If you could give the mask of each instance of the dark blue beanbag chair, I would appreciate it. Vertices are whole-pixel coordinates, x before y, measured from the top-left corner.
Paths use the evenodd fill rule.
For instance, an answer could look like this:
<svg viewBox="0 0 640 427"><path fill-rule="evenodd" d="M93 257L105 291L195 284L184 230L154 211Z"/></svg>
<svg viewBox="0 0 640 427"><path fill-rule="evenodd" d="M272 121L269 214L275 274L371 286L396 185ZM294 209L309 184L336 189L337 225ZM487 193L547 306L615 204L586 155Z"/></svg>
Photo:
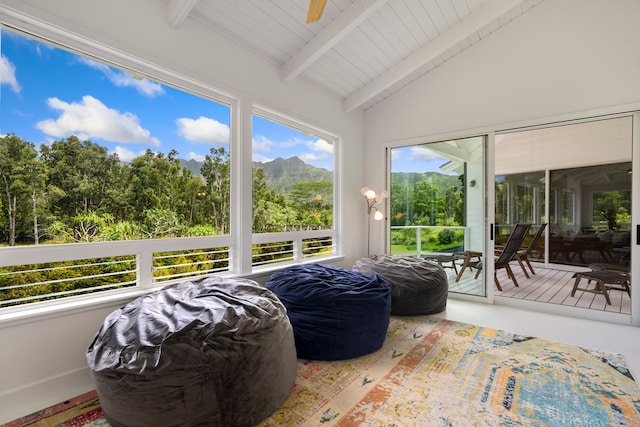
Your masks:
<svg viewBox="0 0 640 427"><path fill-rule="evenodd" d="M277 295L285 306L293 329L298 358L318 360L338 360L358 357L378 350L384 342L389 322L391 302L390 289L384 281L374 274L370 275L329 265L317 264L308 264L289 267L272 275L266 284L267 288Z"/></svg>

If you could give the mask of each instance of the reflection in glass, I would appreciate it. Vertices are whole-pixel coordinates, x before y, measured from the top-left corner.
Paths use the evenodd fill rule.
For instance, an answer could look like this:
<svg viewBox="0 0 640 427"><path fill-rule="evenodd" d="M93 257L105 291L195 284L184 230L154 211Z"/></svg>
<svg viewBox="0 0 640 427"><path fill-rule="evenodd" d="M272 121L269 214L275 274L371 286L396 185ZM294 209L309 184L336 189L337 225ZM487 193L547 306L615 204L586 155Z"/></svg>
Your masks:
<svg viewBox="0 0 640 427"><path fill-rule="evenodd" d="M545 198L545 171L496 176L495 189L495 203L496 244L503 242L516 224L521 222L536 224L549 223L549 262L581 266L597 263L628 265L630 248L631 196L631 163L626 162L611 164L553 170L549 170L549 198Z"/></svg>

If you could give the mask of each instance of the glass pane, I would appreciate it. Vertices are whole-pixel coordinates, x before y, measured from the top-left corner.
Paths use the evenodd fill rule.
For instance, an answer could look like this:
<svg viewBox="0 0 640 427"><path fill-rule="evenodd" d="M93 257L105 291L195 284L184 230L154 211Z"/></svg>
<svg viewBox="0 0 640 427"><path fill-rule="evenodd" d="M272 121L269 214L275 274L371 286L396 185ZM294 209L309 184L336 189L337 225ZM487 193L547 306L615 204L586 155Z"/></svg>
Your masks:
<svg viewBox="0 0 640 427"><path fill-rule="evenodd" d="M607 280L629 282L631 251L631 167L633 132L633 119L630 115L612 118L562 125L495 135L496 203L496 222L503 228L512 228L515 222L528 220L532 211L534 224L530 234L542 223L548 222L548 228L544 237L545 247L537 247L529 253L528 248L521 252L525 258L545 262L528 268L529 274L515 262L511 262L514 277L510 277L502 270L496 274L504 289L496 291L497 296L629 314L631 310L630 292L612 285L608 300L601 289L596 288L594 280L583 280L582 287L572 291L576 281L576 273L587 273L604 269ZM529 193L524 187L535 188ZM528 198L531 194L534 198L532 204ZM509 232L500 232L500 238Z"/></svg>
<svg viewBox="0 0 640 427"><path fill-rule="evenodd" d="M153 254L153 271L154 281L159 282L195 276L197 276L229 271L229 247L221 247L184 251L161 252Z"/></svg>
<svg viewBox="0 0 640 427"><path fill-rule="evenodd" d="M135 255L104 258L97 258L74 261L67 261L37 264L29 264L0 268L0 308L16 305L61 298L135 286L137 264Z"/></svg>
<svg viewBox="0 0 640 427"><path fill-rule="evenodd" d="M0 196L0 240L8 245L67 243L229 234L229 198L230 106L210 100L69 51L4 29L0 32L2 56L7 72L0 87L2 127L0 134L0 174L10 178Z"/></svg>
<svg viewBox="0 0 640 427"><path fill-rule="evenodd" d="M483 137L472 138L396 148L391 149L391 182L390 199L391 211L390 250L391 254L418 256L439 263L449 275L449 291L485 296L483 276L476 274L481 265L483 245L484 204L483 179ZM465 271L460 270L465 263Z"/></svg>
<svg viewBox="0 0 640 427"><path fill-rule="evenodd" d="M596 263L618 264L624 266L628 265L630 253L631 199L631 162L571 168L550 171L551 188L561 197L558 201L558 218L552 225L550 261L557 263L584 266Z"/></svg>
<svg viewBox="0 0 640 427"><path fill-rule="evenodd" d="M544 222L545 215L545 173L543 171L515 174L495 176L495 195L496 199L495 210L495 220L496 244L503 244L510 234L515 224L520 223L540 224Z"/></svg>
<svg viewBox="0 0 640 427"><path fill-rule="evenodd" d="M324 230L333 228L333 166L334 158L332 141L300 131L289 126L258 116L253 116L253 233L284 232L306 230Z"/></svg>

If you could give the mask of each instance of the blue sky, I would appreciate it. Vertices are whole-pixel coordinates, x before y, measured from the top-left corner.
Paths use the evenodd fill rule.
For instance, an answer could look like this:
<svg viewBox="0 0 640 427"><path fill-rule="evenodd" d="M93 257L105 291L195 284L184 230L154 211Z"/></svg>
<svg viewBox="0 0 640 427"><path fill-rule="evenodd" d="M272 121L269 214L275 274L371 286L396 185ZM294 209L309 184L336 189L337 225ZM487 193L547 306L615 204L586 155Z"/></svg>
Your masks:
<svg viewBox="0 0 640 427"><path fill-rule="evenodd" d="M176 148L179 158L202 160L212 147L229 147L230 110L228 106L204 99L146 79L138 80L125 72L5 30L0 30L0 135L12 133L38 146L75 135L106 147L110 153L117 153L121 160L129 161L149 149L165 153ZM333 171L333 146L322 139L311 137L296 130L259 118L253 118L253 161L266 162L279 157L288 158L297 154L304 162Z"/></svg>
<svg viewBox="0 0 640 427"><path fill-rule="evenodd" d="M421 173L428 172L436 172L450 174L440 169L441 166L451 161L437 154L425 146L396 147L391 150L392 157L391 172L417 172Z"/></svg>

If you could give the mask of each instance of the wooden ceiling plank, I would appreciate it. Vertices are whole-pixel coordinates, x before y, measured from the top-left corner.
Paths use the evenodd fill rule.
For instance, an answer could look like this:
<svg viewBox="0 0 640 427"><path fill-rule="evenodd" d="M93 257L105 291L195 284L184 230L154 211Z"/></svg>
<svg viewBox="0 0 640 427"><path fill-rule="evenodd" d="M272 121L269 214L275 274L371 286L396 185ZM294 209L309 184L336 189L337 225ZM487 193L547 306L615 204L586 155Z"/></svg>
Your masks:
<svg viewBox="0 0 640 427"><path fill-rule="evenodd" d="M299 75L321 56L338 43L372 13L389 0L357 0L334 20L327 25L322 31L301 49L292 56L283 66L281 70L281 78L286 81L290 81Z"/></svg>
<svg viewBox="0 0 640 427"><path fill-rule="evenodd" d="M344 100L343 106L346 113L355 110L386 89L411 74L425 64L441 55L457 44L493 21L519 4L523 0L495 0L470 15L463 21L453 26L447 31L434 39L398 64Z"/></svg>
<svg viewBox="0 0 640 427"><path fill-rule="evenodd" d="M195 6L198 0L169 0L166 6L165 13L166 11L166 18L168 25L172 28L177 28L184 20Z"/></svg>

